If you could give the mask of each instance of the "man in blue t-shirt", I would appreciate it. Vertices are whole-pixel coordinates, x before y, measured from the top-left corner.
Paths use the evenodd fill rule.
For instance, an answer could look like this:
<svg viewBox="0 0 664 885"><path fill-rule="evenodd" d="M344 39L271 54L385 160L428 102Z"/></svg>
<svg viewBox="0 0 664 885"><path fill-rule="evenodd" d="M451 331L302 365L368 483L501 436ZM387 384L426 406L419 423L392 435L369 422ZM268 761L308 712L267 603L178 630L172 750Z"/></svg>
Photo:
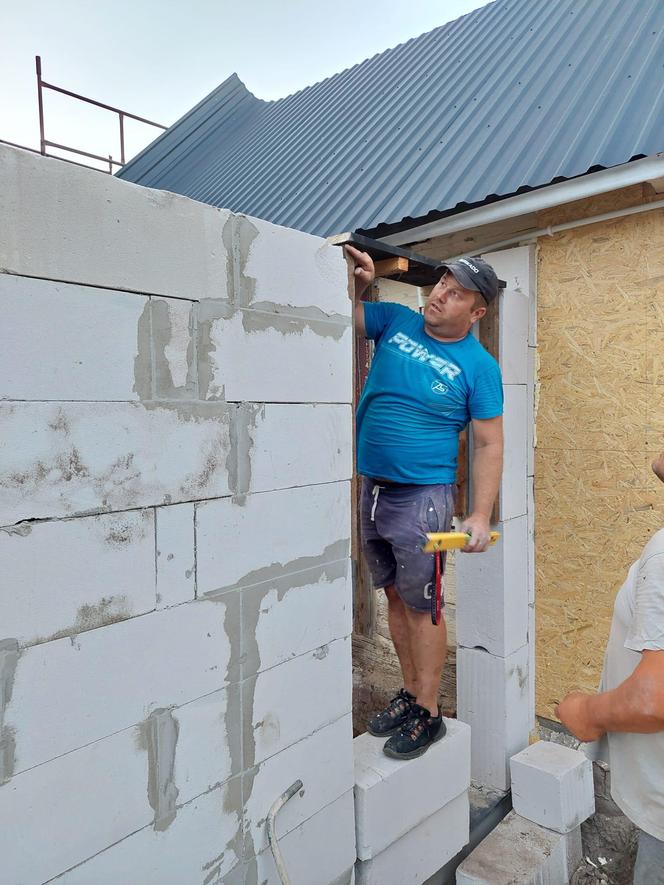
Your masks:
<svg viewBox="0 0 664 885"><path fill-rule="evenodd" d="M498 364L470 333L473 325L485 315L488 303L498 295L501 287L492 267L480 258L463 259L440 266L441 278L431 292L422 315L398 304L360 301L361 296L375 276L371 257L351 246L345 248L355 263L355 332L375 341L375 354L357 412L358 471L363 475L360 507L362 548L375 585L384 588L388 599L388 623L403 674L403 686L388 706L369 721L368 731L377 736L389 736L384 748L388 756L410 759L420 755L446 732L437 698L448 645L444 618L435 626L429 615L436 577L434 555L421 552L426 532L449 531L454 510L458 434L470 421L473 429L473 509L460 528L471 536L464 552L479 553L488 547L490 532L489 520L502 472L502 380Z"/></svg>

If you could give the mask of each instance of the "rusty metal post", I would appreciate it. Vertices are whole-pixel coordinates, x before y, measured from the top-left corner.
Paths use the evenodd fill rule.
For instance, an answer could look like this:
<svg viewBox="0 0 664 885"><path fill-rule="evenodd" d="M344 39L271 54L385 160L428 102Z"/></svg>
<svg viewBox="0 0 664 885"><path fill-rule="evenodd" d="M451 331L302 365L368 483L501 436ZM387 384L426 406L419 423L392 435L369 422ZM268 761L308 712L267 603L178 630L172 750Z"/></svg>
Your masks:
<svg viewBox="0 0 664 885"><path fill-rule="evenodd" d="M38 54L35 58L36 65L38 100L39 121L40 133L40 151L43 156L46 152L44 124L43 98L42 91L42 83L41 58Z"/></svg>
<svg viewBox="0 0 664 885"><path fill-rule="evenodd" d="M124 113L120 111L119 114L120 138L121 156L121 165L124 166L125 164L125 155L124 132Z"/></svg>

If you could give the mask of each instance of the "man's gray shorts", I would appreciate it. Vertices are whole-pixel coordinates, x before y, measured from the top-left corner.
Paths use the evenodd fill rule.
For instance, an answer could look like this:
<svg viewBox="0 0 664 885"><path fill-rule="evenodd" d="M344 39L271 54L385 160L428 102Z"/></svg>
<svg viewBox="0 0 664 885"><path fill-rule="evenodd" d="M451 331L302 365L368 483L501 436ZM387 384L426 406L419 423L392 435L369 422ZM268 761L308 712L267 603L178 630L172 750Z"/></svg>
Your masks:
<svg viewBox="0 0 664 885"><path fill-rule="evenodd" d="M426 540L426 533L449 531L454 511L455 488L454 484L420 485L389 483L364 477L362 481L360 512L362 549L376 588L394 585L401 599L411 608L424 612L430 611L432 593L434 589L435 573L434 554L424 554L421 549Z"/></svg>

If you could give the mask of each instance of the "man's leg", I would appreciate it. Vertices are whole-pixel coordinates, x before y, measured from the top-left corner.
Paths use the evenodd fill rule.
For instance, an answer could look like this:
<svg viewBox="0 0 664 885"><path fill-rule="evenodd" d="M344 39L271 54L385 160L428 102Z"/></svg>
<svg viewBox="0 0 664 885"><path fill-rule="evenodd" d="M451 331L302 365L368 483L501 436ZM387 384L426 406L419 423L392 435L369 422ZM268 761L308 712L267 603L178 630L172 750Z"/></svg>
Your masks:
<svg viewBox="0 0 664 885"><path fill-rule="evenodd" d="M664 885L664 842L642 831L639 834L639 841L633 881L635 885Z"/></svg>
<svg viewBox="0 0 664 885"><path fill-rule="evenodd" d="M429 710L435 718L438 714L438 698L440 682L447 654L447 634L444 615L439 625L433 625L429 612L421 612L403 604L407 629L407 642L414 671L415 684L417 688L416 699L419 705Z"/></svg>
<svg viewBox="0 0 664 885"><path fill-rule="evenodd" d="M418 693L418 685L417 674L411 650L409 621L407 615L407 608L399 596L393 584L385 588L388 603L388 623L391 637L399 660L403 677L403 687L416 698Z"/></svg>

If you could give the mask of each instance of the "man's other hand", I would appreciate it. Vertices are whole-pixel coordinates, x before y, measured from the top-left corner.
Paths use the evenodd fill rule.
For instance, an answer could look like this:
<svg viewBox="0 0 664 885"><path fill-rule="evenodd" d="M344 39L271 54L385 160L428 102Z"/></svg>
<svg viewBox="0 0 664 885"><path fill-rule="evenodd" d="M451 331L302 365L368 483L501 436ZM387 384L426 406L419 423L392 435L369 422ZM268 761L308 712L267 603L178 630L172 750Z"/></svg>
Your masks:
<svg viewBox="0 0 664 885"><path fill-rule="evenodd" d="M471 514L463 523L459 530L470 535L470 539L462 551L468 553L477 553L485 551L488 548L490 540L490 526L488 518L480 514Z"/></svg>
<svg viewBox="0 0 664 885"><path fill-rule="evenodd" d="M355 297L359 298L373 281L375 277L375 270L374 263L371 257L368 253L361 251L348 243L344 248L346 255L352 259L355 263L354 275L355 281Z"/></svg>
<svg viewBox="0 0 664 885"><path fill-rule="evenodd" d="M579 740L583 742L591 742L601 739L605 732L590 720L588 700L593 696L576 690L569 693L555 708L555 714L566 728Z"/></svg>

